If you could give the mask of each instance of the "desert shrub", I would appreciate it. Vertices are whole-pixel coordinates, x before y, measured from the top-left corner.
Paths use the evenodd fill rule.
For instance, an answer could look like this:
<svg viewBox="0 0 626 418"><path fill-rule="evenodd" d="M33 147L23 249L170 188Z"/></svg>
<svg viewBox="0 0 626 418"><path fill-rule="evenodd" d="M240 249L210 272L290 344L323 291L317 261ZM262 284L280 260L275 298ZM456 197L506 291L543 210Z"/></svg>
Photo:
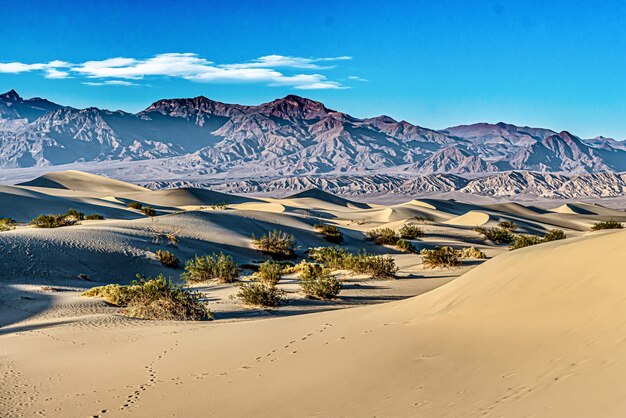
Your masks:
<svg viewBox="0 0 626 418"><path fill-rule="evenodd" d="M342 286L341 281L330 275L330 269L324 267L320 265L308 263L303 268L301 274L300 286L304 294L310 298L324 300L332 299L338 295Z"/></svg>
<svg viewBox="0 0 626 418"><path fill-rule="evenodd" d="M444 267L446 268L455 267L461 264L460 260L459 260L457 251L447 245L442 247L437 247L431 250L426 249L422 249L420 253L423 265L427 268L433 268Z"/></svg>
<svg viewBox="0 0 626 418"><path fill-rule="evenodd" d="M408 223L402 227L399 231L400 238L408 240L413 240L418 238L424 236L424 233L422 229L414 223Z"/></svg>
<svg viewBox="0 0 626 418"><path fill-rule="evenodd" d="M509 250L514 250L530 246L539 244L543 242L542 238L536 236L519 234L521 235L515 235L513 242L509 246Z"/></svg>
<svg viewBox="0 0 626 418"><path fill-rule="evenodd" d="M623 227L622 223L619 222L614 220L610 220L608 221L604 221L595 223L591 228L592 232L593 231L608 229L622 229Z"/></svg>
<svg viewBox="0 0 626 418"><path fill-rule="evenodd" d="M54 228L68 226L75 224L77 220L67 218L63 215L59 214L44 215L42 214L30 221L30 225L39 228Z"/></svg>
<svg viewBox="0 0 626 418"><path fill-rule="evenodd" d="M211 208L214 210L224 210L228 208L228 204L225 202L217 202L211 204Z"/></svg>
<svg viewBox="0 0 626 418"><path fill-rule="evenodd" d="M471 246L457 251L458 257L462 259L485 259L486 257L485 253L480 250L476 247L475 246Z"/></svg>
<svg viewBox="0 0 626 418"><path fill-rule="evenodd" d="M343 235L337 226L324 224L317 224L313 226L316 231L323 235L325 239L329 242L337 244L341 243L343 240Z"/></svg>
<svg viewBox="0 0 626 418"><path fill-rule="evenodd" d="M280 305L285 300L284 295L284 291L276 288L276 286L258 282L250 283L241 285L236 296L238 298L247 305L265 307L275 307Z"/></svg>
<svg viewBox="0 0 626 418"><path fill-rule="evenodd" d="M565 239L566 235L564 231L559 229L553 229L551 230L550 230L544 235L543 240L544 242L548 242L558 240Z"/></svg>
<svg viewBox="0 0 626 418"><path fill-rule="evenodd" d="M161 264L167 267L172 268L176 268L180 265L180 261L174 254L169 251L165 250L157 250L156 255Z"/></svg>
<svg viewBox="0 0 626 418"><path fill-rule="evenodd" d="M514 231L518 228L518 226L515 222L504 220L502 221L500 221L497 225L498 228L505 229L505 230L513 232Z"/></svg>
<svg viewBox="0 0 626 418"><path fill-rule="evenodd" d="M215 254L202 256L196 256L185 263L185 271L180 277L190 283L199 283L214 280L225 283L231 283L238 277L240 270L239 266L233 260L231 256L221 253L218 255Z"/></svg>
<svg viewBox="0 0 626 418"><path fill-rule="evenodd" d="M416 216L412 218L413 220L418 221L423 223L428 222L434 222L434 220L432 217L426 216Z"/></svg>
<svg viewBox="0 0 626 418"><path fill-rule="evenodd" d="M141 212L147 216L153 217L156 216L156 210L153 208L149 206L144 206L140 208Z"/></svg>
<svg viewBox="0 0 626 418"><path fill-rule="evenodd" d="M512 242L514 237L510 230L499 228L489 228L477 227L473 229L479 233L483 235L484 238L489 240L497 244L508 244Z"/></svg>
<svg viewBox="0 0 626 418"><path fill-rule="evenodd" d="M68 218L75 220L76 221L84 220L85 218L85 214L74 209L70 208L63 217Z"/></svg>
<svg viewBox="0 0 626 418"><path fill-rule="evenodd" d="M265 252L282 256L292 256L295 251L296 242L294 236L279 230L274 230L264 234L257 238L253 235L252 238L253 244L260 250Z"/></svg>
<svg viewBox="0 0 626 418"><path fill-rule="evenodd" d="M15 229L15 223L16 223L13 219L9 218L0 218L0 232L1 232L7 231Z"/></svg>
<svg viewBox="0 0 626 418"><path fill-rule="evenodd" d="M282 277L283 271L284 266L280 263L273 261L267 261L259 265L259 269L256 275L258 276L258 280L264 284L270 286L275 286L279 282Z"/></svg>
<svg viewBox="0 0 626 418"><path fill-rule="evenodd" d="M404 239L399 239L396 244L396 248L400 251L408 253L416 253L416 249L411 242Z"/></svg>
<svg viewBox="0 0 626 418"><path fill-rule="evenodd" d="M302 267L308 263L304 260L303 260L297 264L290 263L286 263L281 261L279 261L283 266L282 273L283 275L288 274L300 273Z"/></svg>
<svg viewBox="0 0 626 418"><path fill-rule="evenodd" d="M132 208L130 209L141 210L143 206L143 205L137 202L132 201L132 202L127 203L127 207Z"/></svg>
<svg viewBox="0 0 626 418"><path fill-rule="evenodd" d="M336 247L322 247L309 250L309 257L316 261L331 269L346 269L358 274L369 274L374 278L381 279L394 277L398 270L394 260L389 256L373 255L363 251L356 254L351 253L346 250Z"/></svg>
<svg viewBox="0 0 626 418"><path fill-rule="evenodd" d="M105 218L105 217L99 214L89 214L85 216L86 221L87 220L104 220Z"/></svg>
<svg viewBox="0 0 626 418"><path fill-rule="evenodd" d="M201 299L201 294L176 285L162 275L155 278L145 278L138 275L139 281L133 281L128 287L115 284L93 288L83 293L83 296L94 297L99 297L116 306L124 307L124 313L129 316L138 318L164 320L197 320L212 319L212 314Z"/></svg>
<svg viewBox="0 0 626 418"><path fill-rule="evenodd" d="M379 228L365 232L366 240L371 241L378 245L395 245L399 238L395 231L389 228Z"/></svg>

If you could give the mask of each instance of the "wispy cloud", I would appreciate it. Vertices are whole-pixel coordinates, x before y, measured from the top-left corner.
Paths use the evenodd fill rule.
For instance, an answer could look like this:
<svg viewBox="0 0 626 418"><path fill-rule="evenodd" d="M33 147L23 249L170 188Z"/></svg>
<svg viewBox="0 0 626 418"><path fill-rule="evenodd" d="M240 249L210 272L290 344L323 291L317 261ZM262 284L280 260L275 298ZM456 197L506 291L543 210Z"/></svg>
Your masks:
<svg viewBox="0 0 626 418"><path fill-rule="evenodd" d="M143 59L120 57L89 61L77 64L72 64L62 61L52 61L48 63L27 64L18 62L0 63L0 73L19 73L41 71L46 78L57 79L75 76L90 80L82 83L91 86L113 85L124 86L139 85L142 80L158 77L180 78L196 82L215 83L257 83L273 86L286 86L301 90L322 89L340 89L348 88L338 81L332 80L321 72L333 67L340 61L351 60L350 56L326 57L302 57L275 55L263 56L244 63L214 63L194 53L166 53Z"/></svg>

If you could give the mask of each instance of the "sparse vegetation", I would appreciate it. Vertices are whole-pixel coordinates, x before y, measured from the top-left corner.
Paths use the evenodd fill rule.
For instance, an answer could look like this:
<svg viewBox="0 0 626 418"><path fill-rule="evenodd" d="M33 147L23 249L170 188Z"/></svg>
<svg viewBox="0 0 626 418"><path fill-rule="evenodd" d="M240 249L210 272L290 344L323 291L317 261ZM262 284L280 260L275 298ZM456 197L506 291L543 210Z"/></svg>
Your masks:
<svg viewBox="0 0 626 418"><path fill-rule="evenodd" d="M408 223L403 226L399 231L400 238L407 240L413 240L424 236L424 232L419 226L414 223Z"/></svg>
<svg viewBox="0 0 626 418"><path fill-rule="evenodd" d="M224 210L228 208L228 203L224 202L217 202L211 204L211 208L214 210Z"/></svg>
<svg viewBox="0 0 626 418"><path fill-rule="evenodd" d="M259 281L264 284L270 286L275 286L279 282L282 277L284 266L283 264L273 261L267 261L259 265L259 269L256 275Z"/></svg>
<svg viewBox="0 0 626 418"><path fill-rule="evenodd" d="M45 215L42 214L35 218L30 221L30 225L31 225L37 228L55 228L74 225L76 222L76 220L68 218L63 215L59 214L55 214Z"/></svg>
<svg viewBox="0 0 626 418"><path fill-rule="evenodd" d="M496 225L500 228L511 232L515 231L518 227L518 226L515 222L504 220L502 221L501 221Z"/></svg>
<svg viewBox="0 0 626 418"><path fill-rule="evenodd" d="M92 297L99 297L112 304L123 308L126 315L137 318L163 320L199 320L212 319L212 314L201 299L201 294L176 285L162 275L155 278L146 278L138 276L139 280L133 282L127 286L114 284L92 288L82 294L83 296Z"/></svg>
<svg viewBox="0 0 626 418"><path fill-rule="evenodd" d="M396 244L396 248L400 251L407 253L416 253L416 249L410 241L403 239L399 239Z"/></svg>
<svg viewBox="0 0 626 418"><path fill-rule="evenodd" d="M312 227L319 233L322 234L327 241L333 243L338 244L343 241L343 235L337 226L324 224L317 224Z"/></svg>
<svg viewBox="0 0 626 418"><path fill-rule="evenodd" d="M514 250L530 246L539 244L543 242L542 238L532 235L518 234L520 235L515 235L513 242L510 244L509 248L511 251Z"/></svg>
<svg viewBox="0 0 626 418"><path fill-rule="evenodd" d="M127 202L127 207L137 210L141 210L143 206L142 204L137 202L132 201L128 203Z"/></svg>
<svg viewBox="0 0 626 418"><path fill-rule="evenodd" d="M399 238L396 232L390 228L379 228L365 232L366 240L371 241L378 245L395 245Z"/></svg>
<svg viewBox="0 0 626 418"><path fill-rule="evenodd" d="M330 269L318 264L307 263L302 269L301 274L300 286L303 292L307 297L315 299L324 300L332 299L338 295L342 287L341 281L332 276Z"/></svg>
<svg viewBox="0 0 626 418"><path fill-rule="evenodd" d="M544 242L548 242L558 240L565 239L566 235L564 231L559 229L553 229L551 230L550 230L544 235L543 240Z"/></svg>
<svg viewBox="0 0 626 418"><path fill-rule="evenodd" d="M457 251L457 254L459 258L464 259L485 259L486 257L485 253L474 246L471 246Z"/></svg>
<svg viewBox="0 0 626 418"><path fill-rule="evenodd" d="M102 215L98 214L89 214L85 216L86 221L87 220L103 220L106 218Z"/></svg>
<svg viewBox="0 0 626 418"><path fill-rule="evenodd" d="M444 246L440 247L437 247L431 250L426 249L422 249L420 253L423 265L427 268L449 268L459 266L461 263L459 259L457 251L448 246Z"/></svg>
<svg viewBox="0 0 626 418"><path fill-rule="evenodd" d="M424 223L428 222L432 222L435 220L431 217L427 216L416 216L412 218L413 220Z"/></svg>
<svg viewBox="0 0 626 418"><path fill-rule="evenodd" d="M295 237L280 230L274 230L264 234L257 238L253 235L252 240L253 244L261 251L281 256L291 256L294 254L296 245Z"/></svg>
<svg viewBox="0 0 626 418"><path fill-rule="evenodd" d="M202 256L196 256L185 263L185 271L180 277L190 283L200 283L215 280L225 283L231 283L238 277L240 270L239 266L233 260L231 256L221 253L218 255L215 254Z"/></svg>
<svg viewBox="0 0 626 418"><path fill-rule="evenodd" d="M619 222L614 220L608 220L610 221L606 221L598 222L592 225L591 230L594 231L609 229L622 229L623 227L622 223Z"/></svg>
<svg viewBox="0 0 626 418"><path fill-rule="evenodd" d="M166 250L157 250L156 255L158 259L164 267L174 268L178 268L180 264L180 260L172 253Z"/></svg>
<svg viewBox="0 0 626 418"><path fill-rule="evenodd" d="M278 306L285 301L284 295L284 291L276 288L276 286L267 284L260 282L254 282L241 285L236 297L238 298L247 305L265 307L274 307Z"/></svg>
<svg viewBox="0 0 626 418"><path fill-rule="evenodd" d="M149 206L143 206L141 209L140 208L141 212L147 216L153 217L157 214L155 209Z"/></svg>
<svg viewBox="0 0 626 418"><path fill-rule="evenodd" d="M474 230L479 233L482 234L484 238L489 240L497 244L510 244L514 238L513 234L509 230L497 227L493 228L476 227Z"/></svg>
<svg viewBox="0 0 626 418"><path fill-rule="evenodd" d="M346 269L358 274L370 274L372 278L381 279L394 277L398 270L394 260L390 256L372 255L364 251L356 254L351 253L346 250L336 247L323 247L308 250L310 258L322 264L326 267L332 269Z"/></svg>
<svg viewBox="0 0 626 418"><path fill-rule="evenodd" d="M15 229L15 223L16 223L13 219L9 218L0 218L0 232L1 232L7 231Z"/></svg>

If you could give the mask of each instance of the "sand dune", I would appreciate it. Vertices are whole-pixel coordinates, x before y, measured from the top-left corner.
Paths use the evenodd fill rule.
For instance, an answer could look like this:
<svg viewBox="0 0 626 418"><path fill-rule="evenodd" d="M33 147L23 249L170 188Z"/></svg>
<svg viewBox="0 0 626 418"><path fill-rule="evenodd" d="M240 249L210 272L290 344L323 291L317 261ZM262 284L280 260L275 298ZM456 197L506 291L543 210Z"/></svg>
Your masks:
<svg viewBox="0 0 626 418"><path fill-rule="evenodd" d="M60 189L87 192L90 194L98 193L96 194L105 193L110 194L127 192L150 191L143 187L125 182L93 174L75 170L66 170L68 171L51 172L26 182L20 183L19 186L30 187Z"/></svg>
<svg viewBox="0 0 626 418"><path fill-rule="evenodd" d="M626 231L588 232L589 223L604 219L625 219L620 212L592 205L571 206L591 213L554 213L516 204L472 205L450 200L426 199L393 206L367 205L361 207L315 192L283 199L250 199L200 190L133 191L85 192L76 189L35 186L4 187L0 191L0 201L14 216L31 211L64 211L71 207L107 212L108 220L55 229L36 229L24 226L0 234L0 394L0 416L261 416L621 416L626 408L626 398L621 383L626 372L626 302L626 285L621 274ZM342 272L345 288L336 300L325 302L309 300L298 294L297 277L280 280L290 302L271 312L245 307L231 298L238 289L231 284L197 285L216 314L216 322L166 322L134 320L119 315L119 310L99 300L79 297L82 289L108 282L128 283L136 273L177 277L181 270L166 269L155 258L156 249L171 249L182 261L195 255L224 251L243 264L269 258L252 247L250 237L278 228L296 237L298 259L305 258L308 247L330 245L311 227L320 221L339 226L344 235L343 248L390 254L400 268L397 279L379 281ZM426 214L434 220L419 222L426 236L413 242L418 249L444 245L461 248L476 244L491 258L487 261L468 260L458 269L425 270L418 254L401 254L392 247L365 242L363 232L383 226L395 229ZM481 240L470 226L495 223L502 219L514 220L523 232L539 232L560 225L570 239L508 252L506 247ZM170 214L149 218L125 207L124 202L133 199L171 210ZM179 208L204 206L215 199L232 203L226 210L183 210ZM167 245L162 235L174 232L180 240L176 246ZM55 179L69 187L68 174Z"/></svg>

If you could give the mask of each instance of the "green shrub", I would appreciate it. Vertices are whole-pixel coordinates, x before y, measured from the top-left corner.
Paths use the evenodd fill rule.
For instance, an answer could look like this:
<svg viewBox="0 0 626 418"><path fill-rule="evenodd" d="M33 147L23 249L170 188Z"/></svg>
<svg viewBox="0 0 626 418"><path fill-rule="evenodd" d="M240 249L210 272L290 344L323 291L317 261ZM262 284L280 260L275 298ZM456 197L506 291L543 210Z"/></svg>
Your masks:
<svg viewBox="0 0 626 418"><path fill-rule="evenodd" d="M15 223L16 223L13 219L9 218L0 218L0 232L1 232L7 231L15 229Z"/></svg>
<svg viewBox="0 0 626 418"><path fill-rule="evenodd" d="M496 225L500 228L511 232L515 231L518 227L518 226L515 222L504 220L502 221L501 221Z"/></svg>
<svg viewBox="0 0 626 418"><path fill-rule="evenodd" d="M365 232L366 240L371 241L378 245L395 245L399 238L395 231L389 228L379 228Z"/></svg>
<svg viewBox="0 0 626 418"><path fill-rule="evenodd" d="M349 267L347 261L349 257L353 256L351 253L344 249L337 247L321 247L309 249L309 257L318 262L331 269L348 269Z"/></svg>
<svg viewBox="0 0 626 418"><path fill-rule="evenodd" d="M407 253L416 253L416 249L411 242L404 239L399 239L396 244L396 248L400 251Z"/></svg>
<svg viewBox="0 0 626 418"><path fill-rule="evenodd" d="M85 214L74 209L70 208L63 217L67 218L72 219L76 221L84 220L85 218Z"/></svg>
<svg viewBox="0 0 626 418"><path fill-rule="evenodd" d="M274 286L280 281L284 267L282 264L274 261L267 261L259 265L259 269L256 275L258 276L258 280L264 284L270 286Z"/></svg>
<svg viewBox="0 0 626 418"><path fill-rule="evenodd" d="M212 319L212 313L202 301L200 292L191 291L176 285L162 275L155 278L144 278L138 275L139 281L133 281L128 287L115 284L93 288L83 293L83 296L92 297L99 297L116 306L124 307L124 313L129 316L138 318L164 320L199 320Z"/></svg>
<svg viewBox="0 0 626 418"><path fill-rule="evenodd" d="M337 244L341 243L343 240L343 235L337 226L324 224L317 224L313 226L316 231L323 235L325 239L329 242Z"/></svg>
<svg viewBox="0 0 626 418"><path fill-rule="evenodd" d="M428 216L416 216L412 218L413 220L424 223L427 222L434 222L434 220L432 217Z"/></svg>
<svg viewBox="0 0 626 418"><path fill-rule="evenodd" d="M143 206L140 203L132 201L132 202L127 203L127 207L137 210L141 210Z"/></svg>
<svg viewBox="0 0 626 418"><path fill-rule="evenodd" d="M550 230L544 235L543 240L544 242L548 242L558 240L565 239L566 235L564 231L559 229L553 229L551 230Z"/></svg>
<svg viewBox="0 0 626 418"><path fill-rule="evenodd" d="M54 228L68 226L76 224L76 220L67 218L61 214L49 215L44 215L42 214L30 221L30 225L31 225L37 228Z"/></svg>
<svg viewBox="0 0 626 418"><path fill-rule="evenodd" d="M459 266L461 263L458 257L457 251L447 245L442 247L437 247L431 250L426 249L422 249L420 253L423 265L427 268L435 268L442 267L449 268Z"/></svg>
<svg viewBox="0 0 626 418"><path fill-rule="evenodd" d="M275 286L259 282L250 283L241 285L236 296L247 305L265 307L275 307L280 305L285 300L284 295L285 291L277 289Z"/></svg>
<svg viewBox="0 0 626 418"><path fill-rule="evenodd" d="M485 253L480 250L476 247L475 246L471 246L457 251L458 257L462 259L485 259L486 257Z"/></svg>
<svg viewBox="0 0 626 418"><path fill-rule="evenodd" d="M105 217L99 214L89 214L85 216L86 221L87 220L104 220L105 218Z"/></svg>
<svg viewBox="0 0 626 418"><path fill-rule="evenodd" d="M211 204L211 208L214 210L224 210L228 208L228 204L225 202L217 202Z"/></svg>
<svg viewBox="0 0 626 418"><path fill-rule="evenodd" d="M330 269L324 267L320 265L308 263L302 268L301 275L300 286L303 292L307 297L315 299L324 300L332 299L338 295L342 287L341 281L330 275Z"/></svg>
<svg viewBox="0 0 626 418"><path fill-rule="evenodd" d="M612 220L608 220L610 221L604 221L595 223L591 228L592 231L602 230L609 229L622 229L623 227L622 223Z"/></svg>
<svg viewBox="0 0 626 418"><path fill-rule="evenodd" d="M424 233L422 229L414 223L408 223L402 227L399 231L400 238L408 240L413 240L424 236Z"/></svg>
<svg viewBox="0 0 626 418"><path fill-rule="evenodd" d="M231 283L238 277L240 270L239 266L234 262L231 256L221 253L218 255L215 254L202 256L196 256L185 263L185 271L180 277L190 283L199 283L214 280L225 283Z"/></svg>
<svg viewBox="0 0 626 418"><path fill-rule="evenodd" d="M171 268L178 268L180 264L180 260L172 253L166 250L157 250L156 255L162 265Z"/></svg>
<svg viewBox="0 0 626 418"><path fill-rule="evenodd" d="M253 244L261 251L282 256L292 256L295 251L296 242L294 236L279 230L274 230L264 234L257 238L253 235L252 238Z"/></svg>
<svg viewBox="0 0 626 418"><path fill-rule="evenodd" d="M489 228L477 227L473 229L481 234L482 234L484 238L489 240L497 244L508 244L512 242L514 238L512 233L508 230L500 228Z"/></svg>
<svg viewBox="0 0 626 418"><path fill-rule="evenodd" d="M515 236L513 242L509 246L510 251L530 246L539 244L543 242L542 238L536 236L530 235L524 235L520 234Z"/></svg>
<svg viewBox="0 0 626 418"><path fill-rule="evenodd" d="M389 256L382 256L369 254L365 251L354 254L337 247L322 247L309 250L309 257L316 261L331 269L346 269L358 274L370 274L372 278L381 279L394 277L398 270L396 265L394 259Z"/></svg>
<svg viewBox="0 0 626 418"><path fill-rule="evenodd" d="M149 206L144 206L141 208L141 212L147 216L153 217L156 216L156 210L153 208Z"/></svg>

